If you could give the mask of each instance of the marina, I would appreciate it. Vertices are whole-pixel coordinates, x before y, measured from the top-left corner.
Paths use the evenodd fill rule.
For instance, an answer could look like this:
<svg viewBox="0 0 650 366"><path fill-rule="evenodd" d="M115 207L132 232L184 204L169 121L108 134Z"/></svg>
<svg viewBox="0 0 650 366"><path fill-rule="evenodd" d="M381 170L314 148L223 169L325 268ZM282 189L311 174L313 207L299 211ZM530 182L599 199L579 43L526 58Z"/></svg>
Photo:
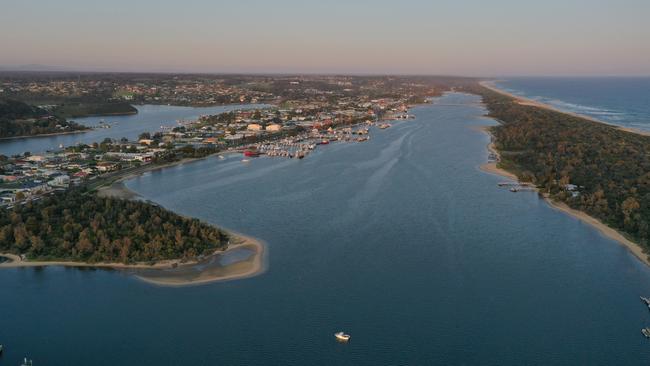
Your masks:
<svg viewBox="0 0 650 366"><path fill-rule="evenodd" d="M372 123L347 127L335 128L330 128L324 131L316 130L295 136L272 141L257 143L248 145L241 149L243 154L246 158L264 156L302 159L306 157L319 146L327 145L338 142L350 143L357 142L365 142L369 140L370 129L366 126L376 126ZM381 129L386 124L377 124L377 128Z"/></svg>

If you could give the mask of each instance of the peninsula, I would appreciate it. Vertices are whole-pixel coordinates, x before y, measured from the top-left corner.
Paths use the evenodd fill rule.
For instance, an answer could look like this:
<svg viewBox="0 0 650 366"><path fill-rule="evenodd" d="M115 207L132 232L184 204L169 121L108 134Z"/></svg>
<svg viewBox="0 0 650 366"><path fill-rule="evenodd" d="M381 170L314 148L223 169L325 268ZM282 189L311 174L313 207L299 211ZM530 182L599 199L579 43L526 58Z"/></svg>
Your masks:
<svg viewBox="0 0 650 366"><path fill-rule="evenodd" d="M498 157L497 162L484 166L485 170L535 185L543 197L548 199L553 207L576 217L582 221L595 227L605 235L621 243L646 264L650 264L648 253L650 244L650 137L644 132L613 126L585 116L564 112L538 102L512 95L499 89L493 83L483 82L466 90L481 96L491 116L501 124L488 129L493 141L489 146Z"/></svg>
<svg viewBox="0 0 650 366"><path fill-rule="evenodd" d="M53 114L41 108L32 106L19 101L8 99L0 99L0 138L15 138L42 135L49 135L82 132L88 130L89 128L71 121L68 121L64 118Z"/></svg>

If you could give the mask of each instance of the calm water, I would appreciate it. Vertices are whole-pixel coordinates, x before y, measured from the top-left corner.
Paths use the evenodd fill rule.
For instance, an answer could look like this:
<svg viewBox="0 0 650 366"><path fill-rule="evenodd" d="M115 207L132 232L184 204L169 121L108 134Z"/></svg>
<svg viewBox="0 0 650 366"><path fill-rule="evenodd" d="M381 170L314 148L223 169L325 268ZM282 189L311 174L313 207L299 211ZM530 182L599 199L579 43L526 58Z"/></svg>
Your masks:
<svg viewBox="0 0 650 366"><path fill-rule="evenodd" d="M240 156L206 160L148 174L127 183L130 188L170 209L264 239L269 244L269 271L250 279L185 288L153 287L118 272L55 268L0 271L0 341L8 347L2 362L12 366L27 354L39 365L572 365L648 364L650 345L639 330L650 323L650 313L637 296L650 294L650 271L619 245L578 221L552 209L532 192L511 193L496 186L504 179L481 172L477 167L487 159L487 137L471 127L490 124L474 96L451 94L441 98L444 104L462 103L466 106L425 106L416 108L417 120L398 123L388 130L374 131L369 142L361 144L330 144L302 161L261 158L242 165ZM332 333L343 329L353 335L349 344L336 344Z"/></svg>
<svg viewBox="0 0 650 366"><path fill-rule="evenodd" d="M136 106L139 113L135 115L118 116L92 117L73 119L77 122L89 126L98 126L102 120L111 125L111 129L98 128L84 133L5 140L0 140L0 154L7 155L21 154L27 151L34 153L40 153L50 150L58 150L60 144L67 146L83 143L102 142L105 138L118 139L124 137L135 140L142 132L159 132L161 126L175 126L178 119L192 120L197 118L201 115L208 115L217 114L236 109L265 107L262 105L235 105L197 108L193 107L188 107L157 105Z"/></svg>
<svg viewBox="0 0 650 366"><path fill-rule="evenodd" d="M582 114L613 124L650 131L650 77L630 78L600 77L602 78L515 78L498 82L499 87L512 93L549 104L559 109Z"/></svg>

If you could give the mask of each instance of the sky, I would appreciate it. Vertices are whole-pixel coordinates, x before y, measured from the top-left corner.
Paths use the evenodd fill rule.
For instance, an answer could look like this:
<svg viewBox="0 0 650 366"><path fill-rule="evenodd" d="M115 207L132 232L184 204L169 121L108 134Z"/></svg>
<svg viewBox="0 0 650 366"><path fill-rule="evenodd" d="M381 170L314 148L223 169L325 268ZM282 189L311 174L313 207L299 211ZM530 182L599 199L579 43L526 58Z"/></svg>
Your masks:
<svg viewBox="0 0 650 366"><path fill-rule="evenodd" d="M500 76L549 75L560 76L615 75L650 75L650 0L554 0L538 1L516 0L321 0L212 0L115 0L98 2L93 0L0 0L0 68L34 64L89 71L147 71L239 73L427 74L477 76Z"/></svg>

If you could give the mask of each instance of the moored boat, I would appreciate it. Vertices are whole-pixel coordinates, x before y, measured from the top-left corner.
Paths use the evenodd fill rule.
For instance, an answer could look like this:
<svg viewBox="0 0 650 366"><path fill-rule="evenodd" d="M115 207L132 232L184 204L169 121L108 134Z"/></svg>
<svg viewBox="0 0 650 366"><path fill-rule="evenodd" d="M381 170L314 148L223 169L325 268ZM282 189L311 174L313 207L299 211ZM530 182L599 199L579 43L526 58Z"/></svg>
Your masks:
<svg viewBox="0 0 650 366"><path fill-rule="evenodd" d="M343 342L348 342L351 337L350 335L343 332L337 332L336 334L335 332L335 337L338 341Z"/></svg>
<svg viewBox="0 0 650 366"><path fill-rule="evenodd" d="M256 150L245 150L244 152L244 156L249 157L259 157L260 154L261 153Z"/></svg>

